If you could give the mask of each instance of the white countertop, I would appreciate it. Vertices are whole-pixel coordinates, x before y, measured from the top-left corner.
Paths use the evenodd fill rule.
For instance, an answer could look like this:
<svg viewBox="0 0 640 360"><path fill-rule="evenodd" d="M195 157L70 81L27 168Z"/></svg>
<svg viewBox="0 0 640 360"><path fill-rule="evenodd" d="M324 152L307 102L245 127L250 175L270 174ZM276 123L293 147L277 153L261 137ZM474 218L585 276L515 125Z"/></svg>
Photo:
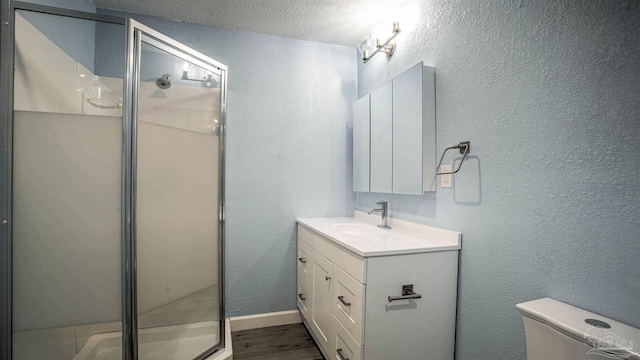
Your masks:
<svg viewBox="0 0 640 360"><path fill-rule="evenodd" d="M462 233L396 219L389 218L389 224L393 229L379 231L379 235L366 236L358 235L351 235L335 229L334 224L353 224L373 227L377 229L376 225L380 223L380 214L370 215L360 211L354 211L354 217L326 218L300 218L296 220L298 224L302 225L333 241L339 245L363 257L368 257L430 252L460 250Z"/></svg>

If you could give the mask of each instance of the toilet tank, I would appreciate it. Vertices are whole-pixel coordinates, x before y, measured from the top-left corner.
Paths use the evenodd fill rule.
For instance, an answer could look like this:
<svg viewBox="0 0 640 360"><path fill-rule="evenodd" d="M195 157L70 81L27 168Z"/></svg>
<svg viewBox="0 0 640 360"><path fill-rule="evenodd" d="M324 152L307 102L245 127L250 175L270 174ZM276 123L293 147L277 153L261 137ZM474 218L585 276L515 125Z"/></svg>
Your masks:
<svg viewBox="0 0 640 360"><path fill-rule="evenodd" d="M578 359L600 360L615 359L640 360L640 330L613 320L564 303L550 298L544 298L515 305L523 317L526 336L527 360Z"/></svg>

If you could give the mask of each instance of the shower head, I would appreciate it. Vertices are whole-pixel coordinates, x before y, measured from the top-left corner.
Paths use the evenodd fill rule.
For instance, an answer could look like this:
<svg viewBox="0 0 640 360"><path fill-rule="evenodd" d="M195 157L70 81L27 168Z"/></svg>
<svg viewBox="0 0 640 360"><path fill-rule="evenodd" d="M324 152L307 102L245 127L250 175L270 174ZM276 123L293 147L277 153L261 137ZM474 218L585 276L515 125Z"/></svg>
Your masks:
<svg viewBox="0 0 640 360"><path fill-rule="evenodd" d="M171 83L172 77L168 74L164 74L162 77L158 78L155 82L157 87L164 90L164 89L168 89L171 87Z"/></svg>

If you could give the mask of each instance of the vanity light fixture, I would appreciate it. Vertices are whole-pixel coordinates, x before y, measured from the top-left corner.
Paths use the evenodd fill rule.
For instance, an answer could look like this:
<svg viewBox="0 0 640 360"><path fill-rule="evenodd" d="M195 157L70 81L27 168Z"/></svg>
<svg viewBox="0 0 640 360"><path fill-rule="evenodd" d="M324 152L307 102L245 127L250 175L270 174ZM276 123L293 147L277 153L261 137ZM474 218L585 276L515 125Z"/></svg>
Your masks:
<svg viewBox="0 0 640 360"><path fill-rule="evenodd" d="M395 21L392 25L392 34L384 41L380 38L376 36L375 40L374 40L372 35L370 35L358 46L358 50L362 53L362 57L364 64L375 55L380 52L383 52L387 54L387 56L391 56L394 52L396 45L393 39L397 36L400 31L399 22ZM375 42L375 46L373 43Z"/></svg>

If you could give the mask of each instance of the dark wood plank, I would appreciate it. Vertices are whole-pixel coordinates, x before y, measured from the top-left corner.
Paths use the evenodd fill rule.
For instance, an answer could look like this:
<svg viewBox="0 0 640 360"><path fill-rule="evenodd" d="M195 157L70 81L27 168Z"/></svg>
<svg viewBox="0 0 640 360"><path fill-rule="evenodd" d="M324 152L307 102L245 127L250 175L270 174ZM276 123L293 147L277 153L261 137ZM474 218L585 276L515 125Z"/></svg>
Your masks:
<svg viewBox="0 0 640 360"><path fill-rule="evenodd" d="M306 348L304 349L298 349L281 352L270 354L261 354L253 356L244 356L238 359L247 360L323 360L323 356L322 356L317 348ZM234 360L236 358L234 352Z"/></svg>
<svg viewBox="0 0 640 360"><path fill-rule="evenodd" d="M232 335L234 359L255 360L322 360L323 358L315 343L303 324L291 324L286 325L232 332Z"/></svg>

